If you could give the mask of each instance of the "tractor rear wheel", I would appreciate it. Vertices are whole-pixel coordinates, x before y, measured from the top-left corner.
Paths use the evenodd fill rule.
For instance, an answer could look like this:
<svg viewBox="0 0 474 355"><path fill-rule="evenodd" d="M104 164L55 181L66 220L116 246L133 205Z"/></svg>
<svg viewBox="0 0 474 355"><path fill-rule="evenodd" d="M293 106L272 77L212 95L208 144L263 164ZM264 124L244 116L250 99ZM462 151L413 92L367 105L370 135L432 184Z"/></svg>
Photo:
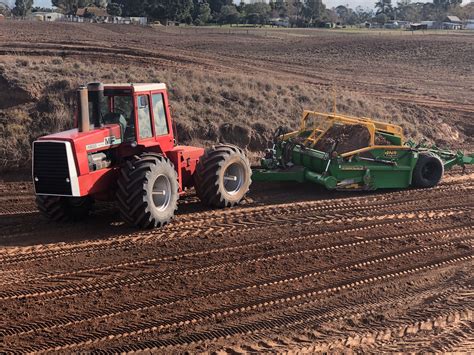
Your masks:
<svg viewBox="0 0 474 355"><path fill-rule="evenodd" d="M444 165L441 159L437 155L430 153L421 153L413 171L412 182L413 186L424 188L428 188L436 186L440 181L444 173Z"/></svg>
<svg viewBox="0 0 474 355"><path fill-rule="evenodd" d="M78 221L84 220L89 215L94 203L93 199L89 197L68 197L48 196L38 195L36 198L36 204L41 213L49 219L57 222Z"/></svg>
<svg viewBox="0 0 474 355"><path fill-rule="evenodd" d="M198 195L202 202L210 206L222 208L225 207L231 207L239 203L244 197L248 191L251 183L251 173L250 163L241 149L232 145L217 145L207 150L198 163L194 177L196 190Z"/></svg>
<svg viewBox="0 0 474 355"><path fill-rule="evenodd" d="M122 170L118 182L118 189L116 195L119 209L123 218L127 223L144 229L149 228L161 227L167 224L174 216L177 206L179 196L178 191L178 176L172 163L166 158L160 155L151 153L145 153L139 156L135 156L130 160L126 162L126 166Z"/></svg>

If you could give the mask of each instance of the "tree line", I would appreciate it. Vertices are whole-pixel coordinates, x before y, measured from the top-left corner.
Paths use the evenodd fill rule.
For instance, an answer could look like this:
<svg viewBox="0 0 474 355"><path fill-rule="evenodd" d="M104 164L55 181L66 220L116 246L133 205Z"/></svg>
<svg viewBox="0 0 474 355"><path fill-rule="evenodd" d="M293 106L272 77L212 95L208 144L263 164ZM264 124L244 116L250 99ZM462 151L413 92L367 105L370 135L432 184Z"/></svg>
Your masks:
<svg viewBox="0 0 474 355"><path fill-rule="evenodd" d="M365 9L359 6L354 9L342 5L332 9L327 9L322 0L269 0L269 4L263 3L246 4L242 1L237 5L231 0L52 0L52 4L66 14L75 14L77 9L92 6L106 8L108 13L113 16L146 16L152 21L166 22L171 21L196 25L213 24L246 24L261 25L268 24L270 19L279 18L284 19L291 27L315 27L322 26L327 22L338 22L345 25L353 25L369 21L384 23L390 20L404 20L412 22L424 20L442 21L447 14L456 15L463 19L474 18L474 3L461 7L462 0L435 0L425 3L408 0L400 0L394 5L391 0L377 0L374 10ZM32 11L33 0L15 0L14 13L19 16L24 16Z"/></svg>

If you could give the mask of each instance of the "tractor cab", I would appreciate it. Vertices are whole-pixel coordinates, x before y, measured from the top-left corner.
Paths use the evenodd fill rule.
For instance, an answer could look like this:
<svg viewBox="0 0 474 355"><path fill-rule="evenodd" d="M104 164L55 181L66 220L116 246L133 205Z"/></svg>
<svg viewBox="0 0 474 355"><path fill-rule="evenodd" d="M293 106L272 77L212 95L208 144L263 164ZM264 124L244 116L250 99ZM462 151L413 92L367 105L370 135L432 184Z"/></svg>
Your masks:
<svg viewBox="0 0 474 355"><path fill-rule="evenodd" d="M133 146L140 145L147 146L159 144L165 150L169 149L174 143L174 139L169 108L166 85L161 83L155 84L111 84L103 85L99 83L92 83L87 86L87 103L83 103L85 95L81 95L82 87L79 91L79 104L77 127L80 131L86 132L109 125L120 125L120 137L114 137L122 143ZM88 106L88 111L86 115L81 114L83 105Z"/></svg>

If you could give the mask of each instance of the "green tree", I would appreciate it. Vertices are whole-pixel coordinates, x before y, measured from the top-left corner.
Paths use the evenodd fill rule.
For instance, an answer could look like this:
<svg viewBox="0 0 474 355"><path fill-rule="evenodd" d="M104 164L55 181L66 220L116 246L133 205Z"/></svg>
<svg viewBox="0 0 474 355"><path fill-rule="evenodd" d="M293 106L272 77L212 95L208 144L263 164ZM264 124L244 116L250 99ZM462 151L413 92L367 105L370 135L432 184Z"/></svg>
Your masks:
<svg viewBox="0 0 474 355"><path fill-rule="evenodd" d="M240 18L240 14L237 10L237 8L233 5L225 5L221 7L221 9L220 13L218 17L218 22L222 24L236 24L238 23Z"/></svg>
<svg viewBox="0 0 474 355"><path fill-rule="evenodd" d="M422 7L422 3L411 3L410 0L399 0L397 3L396 13L397 15L397 19L399 19L412 22L416 22L422 20L421 13Z"/></svg>
<svg viewBox="0 0 474 355"><path fill-rule="evenodd" d="M348 7L342 5L338 6L337 6L335 10L339 19L341 23L345 24L352 25L356 24L358 21L358 17L355 11L352 9Z"/></svg>
<svg viewBox="0 0 474 355"><path fill-rule="evenodd" d="M120 5L116 3L109 3L107 6L107 13L112 16L121 16L122 14L122 9Z"/></svg>
<svg viewBox="0 0 474 355"><path fill-rule="evenodd" d="M213 14L218 14L221 12L221 8L224 6L229 5L233 5L233 1L231 0L208 0L209 5Z"/></svg>
<svg viewBox="0 0 474 355"><path fill-rule="evenodd" d="M74 14L76 13L78 8L83 8L94 4L94 0L52 0L52 5L58 7L63 12L66 14Z"/></svg>
<svg viewBox="0 0 474 355"><path fill-rule="evenodd" d="M359 7L356 7L355 12L357 16L357 21L360 23L371 21L370 20L374 17L373 10L367 10L361 7L362 6L357 6Z"/></svg>
<svg viewBox="0 0 474 355"><path fill-rule="evenodd" d="M112 0L112 3L119 5L122 11L122 16L147 16L146 12L145 11L146 1L132 0Z"/></svg>
<svg viewBox="0 0 474 355"><path fill-rule="evenodd" d="M280 17L284 17L288 16L288 5L286 0L275 0L274 7Z"/></svg>
<svg viewBox="0 0 474 355"><path fill-rule="evenodd" d="M342 23L347 23L347 19L348 19L350 15L350 11L349 10L346 6L340 5L338 6L337 6L335 10L338 16Z"/></svg>
<svg viewBox="0 0 474 355"><path fill-rule="evenodd" d="M107 8L108 4L108 0L94 0L94 5L101 8Z"/></svg>
<svg viewBox="0 0 474 355"><path fill-rule="evenodd" d="M198 8L198 13L197 19L199 24L204 24L209 22L211 18L211 11L210 7L208 3L201 3Z"/></svg>
<svg viewBox="0 0 474 355"><path fill-rule="evenodd" d="M300 0L290 0L288 3L288 13L290 21L291 26L298 26L296 27L302 26L303 22L303 17L302 13L303 11L303 2Z"/></svg>
<svg viewBox="0 0 474 355"><path fill-rule="evenodd" d="M378 13L380 14L377 14L375 18L377 23L382 24L382 25L388 21L388 17L387 15L383 13Z"/></svg>
<svg viewBox="0 0 474 355"><path fill-rule="evenodd" d="M451 15L457 16L461 19L463 20L474 19L474 2L469 3L463 6L457 6L451 7L450 12Z"/></svg>
<svg viewBox="0 0 474 355"><path fill-rule="evenodd" d="M453 8L462 4L462 0L433 0L433 3L436 8L440 10L448 11L451 7Z"/></svg>
<svg viewBox="0 0 474 355"><path fill-rule="evenodd" d="M303 8L303 13L305 18L308 22L312 24L321 21L325 14L326 9L325 6L321 0L305 0Z"/></svg>
<svg viewBox="0 0 474 355"><path fill-rule="evenodd" d="M33 5L33 0L16 0L15 2L15 6L13 9L13 11L15 15L24 17L25 16L29 13L31 12Z"/></svg>
<svg viewBox="0 0 474 355"><path fill-rule="evenodd" d="M437 11L435 5L432 3L425 3L421 5L420 16L422 20L435 20L437 15L436 14Z"/></svg>
<svg viewBox="0 0 474 355"><path fill-rule="evenodd" d="M148 16L153 19L163 21L171 20L174 21L181 21L191 23L192 19L193 0L147 0L145 7L145 11Z"/></svg>
<svg viewBox="0 0 474 355"><path fill-rule="evenodd" d="M375 4L376 11L376 15L383 14L387 16L387 17L391 17L393 13L393 8L391 0L378 0Z"/></svg>
<svg viewBox="0 0 474 355"><path fill-rule="evenodd" d="M10 16L11 12L11 11L8 5L4 3L0 3L0 14L4 15L5 16Z"/></svg>
<svg viewBox="0 0 474 355"><path fill-rule="evenodd" d="M271 8L268 4L262 3L255 3L253 4L249 4L245 5L244 10L245 16L248 23L253 24L265 24L269 20L271 12Z"/></svg>

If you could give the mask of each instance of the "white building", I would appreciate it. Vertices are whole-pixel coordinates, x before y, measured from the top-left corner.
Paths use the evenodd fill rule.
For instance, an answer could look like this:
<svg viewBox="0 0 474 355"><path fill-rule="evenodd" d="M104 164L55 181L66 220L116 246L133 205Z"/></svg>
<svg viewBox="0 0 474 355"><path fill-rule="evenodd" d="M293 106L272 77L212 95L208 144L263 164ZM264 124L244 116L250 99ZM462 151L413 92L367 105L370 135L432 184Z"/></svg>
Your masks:
<svg viewBox="0 0 474 355"><path fill-rule="evenodd" d="M61 20L65 17L63 14L55 12L34 12L29 15L29 18L39 21L52 22Z"/></svg>

